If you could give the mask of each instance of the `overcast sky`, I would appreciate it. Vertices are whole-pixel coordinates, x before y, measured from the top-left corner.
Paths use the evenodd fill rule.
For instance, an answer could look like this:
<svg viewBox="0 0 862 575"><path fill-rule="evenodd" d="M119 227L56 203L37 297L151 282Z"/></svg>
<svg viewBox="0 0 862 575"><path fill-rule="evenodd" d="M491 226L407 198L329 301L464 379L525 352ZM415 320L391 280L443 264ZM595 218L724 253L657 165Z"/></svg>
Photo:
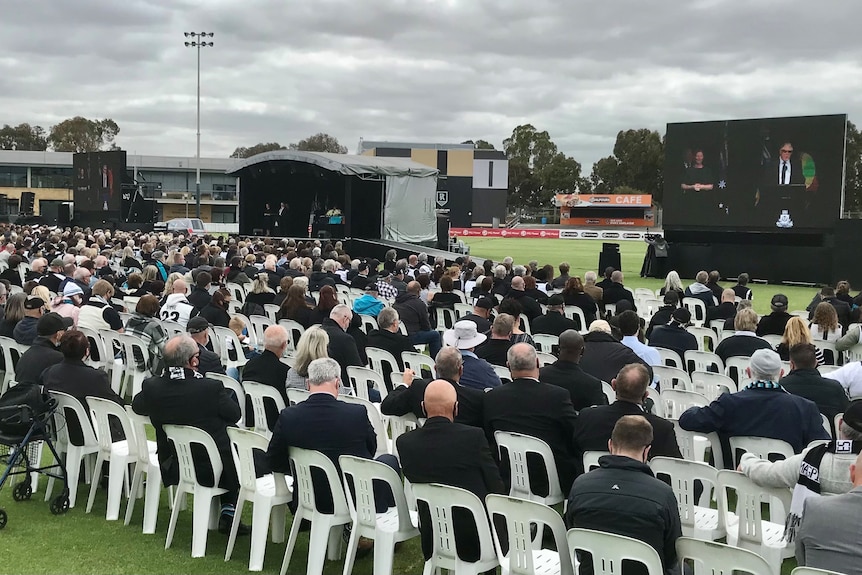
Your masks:
<svg viewBox="0 0 862 575"><path fill-rule="evenodd" d="M335 136L354 153L360 139L450 143L482 138L498 146L517 124L529 123L548 131L561 150L581 161L587 174L593 161L610 154L618 130L647 127L664 133L666 122L846 112L855 123L862 123L862 46L859 36L858 2L841 0L795 1L745 0L653 1L603 0L73 0L0 0L0 124L28 122L48 127L68 117L113 118L122 129L116 143L133 154L195 155L196 50L183 46L183 30L214 32L215 47L201 50L202 156L225 157L236 147L275 140L285 145L322 130Z"/></svg>

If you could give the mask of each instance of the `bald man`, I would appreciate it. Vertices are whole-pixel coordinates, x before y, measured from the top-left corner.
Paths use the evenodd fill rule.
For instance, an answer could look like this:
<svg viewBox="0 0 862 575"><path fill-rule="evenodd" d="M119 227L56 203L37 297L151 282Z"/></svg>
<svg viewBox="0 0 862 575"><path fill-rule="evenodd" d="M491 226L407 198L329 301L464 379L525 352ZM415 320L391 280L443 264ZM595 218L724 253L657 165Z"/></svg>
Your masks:
<svg viewBox="0 0 862 575"><path fill-rule="evenodd" d="M504 493L504 486L483 431L479 428L453 422L458 410L457 391L447 380L434 380L426 386L422 407L428 418L423 426L409 433L401 435L396 442L404 476L412 483L439 483L465 489L473 493L483 501L487 493ZM480 555L474 520L469 514L456 511L454 516L455 534L461 559L467 561L476 561ZM432 534L427 506L420 506L420 528L423 552L426 559L430 556L432 548Z"/></svg>
<svg viewBox="0 0 862 575"><path fill-rule="evenodd" d="M552 364L540 368L539 381L564 388L569 392L574 409L578 411L596 405L607 405L608 401L601 384L601 380L585 372L579 365L585 350L584 338L578 331L570 329L561 333L559 337L559 349L558 360Z"/></svg>
<svg viewBox="0 0 862 575"><path fill-rule="evenodd" d="M506 296L507 299L514 299L521 305L523 312L531 322L536 318L542 315L542 310L539 303L525 292L525 283L523 277L519 276L513 276L511 284L511 288Z"/></svg>
<svg viewBox="0 0 862 575"><path fill-rule="evenodd" d="M721 293L721 303L717 306L707 308L707 320L720 319L726 320L734 317L737 310L735 300L736 302L736 295L733 289L728 288L723 290Z"/></svg>
<svg viewBox="0 0 862 575"><path fill-rule="evenodd" d="M286 393L286 378L290 367L280 360L288 346L288 335L285 327L274 325L267 328L264 333L264 350L262 354L249 360L243 369L242 376L242 382L255 382L265 384L277 390L282 397L285 405L289 405ZM272 430L278 417L278 411L275 406L274 402L265 402L269 429ZM253 415L250 408L250 401L247 397L246 421L248 425L253 426Z"/></svg>
<svg viewBox="0 0 862 575"><path fill-rule="evenodd" d="M185 329L189 320L195 313L195 308L188 300L186 296L187 286L186 282L182 279L178 279L173 282L171 293L166 297L165 302L160 309L159 316L162 321L172 321L178 323Z"/></svg>

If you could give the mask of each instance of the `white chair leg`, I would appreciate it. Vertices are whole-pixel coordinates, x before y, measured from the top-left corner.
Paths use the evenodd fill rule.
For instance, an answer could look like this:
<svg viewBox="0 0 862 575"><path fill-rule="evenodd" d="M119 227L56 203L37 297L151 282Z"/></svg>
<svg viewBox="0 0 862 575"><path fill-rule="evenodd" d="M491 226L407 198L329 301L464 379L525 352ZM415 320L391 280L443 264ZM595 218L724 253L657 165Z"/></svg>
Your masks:
<svg viewBox="0 0 862 575"><path fill-rule="evenodd" d="M280 575L285 575L288 569L299 531L304 516L302 508L298 508L293 520L286 547L282 565L280 571Z"/></svg>
<svg viewBox="0 0 862 575"><path fill-rule="evenodd" d="M358 531L355 522L347 545L343 570L343 575L350 575L353 570L358 543L359 536L358 535ZM376 560L376 549L375 551L375 562Z"/></svg>
<svg viewBox="0 0 862 575"><path fill-rule="evenodd" d="M166 540L165 549L167 550L171 546L176 526L178 515L183 505L183 502L185 498L185 493L177 487L176 489L176 493L173 504Z"/></svg>
<svg viewBox="0 0 862 575"><path fill-rule="evenodd" d="M233 549L235 544L242 511L245 501L246 494L244 490L240 490L235 509L234 515L228 540L224 560L229 561L232 555Z"/></svg>
<svg viewBox="0 0 862 575"><path fill-rule="evenodd" d="M327 545L327 551L326 558L332 561L338 561L341 557L344 525L330 525L329 534Z"/></svg>
<svg viewBox="0 0 862 575"><path fill-rule="evenodd" d="M69 489L69 504L70 508L74 508L76 502L77 490L82 462L81 456L72 449L66 454L66 463L67 477Z"/></svg>
<svg viewBox="0 0 862 575"><path fill-rule="evenodd" d="M271 541L274 543L280 543L284 542L286 522L287 506L285 503L272 508L270 512L270 518Z"/></svg>
<svg viewBox="0 0 862 575"><path fill-rule="evenodd" d="M324 565L329 547L332 537L332 531L329 522L319 518L311 522L311 527L308 548L308 557L306 575L322 575Z"/></svg>
<svg viewBox="0 0 862 575"><path fill-rule="evenodd" d="M109 464L108 492L106 516L106 520L110 521L114 521L118 519L121 502L126 476L126 464L119 458L114 457Z"/></svg>
<svg viewBox="0 0 862 575"><path fill-rule="evenodd" d="M132 478L130 490L130 495L127 502L127 506L124 521L124 525L128 526L130 523L136 501L140 496L140 492L143 481L143 472L141 468L143 466L139 463L135 463Z"/></svg>
<svg viewBox="0 0 862 575"><path fill-rule="evenodd" d="M96 491L99 485L99 481L94 479L91 482L88 499L85 512L90 513L94 502ZM100 452L97 458L96 462L96 466L100 471L105 461L104 455Z"/></svg>
<svg viewBox="0 0 862 575"><path fill-rule="evenodd" d="M250 547L249 571L261 571L263 566L271 509L272 508L264 504L256 504L253 509L252 525Z"/></svg>
<svg viewBox="0 0 862 575"><path fill-rule="evenodd" d="M377 531L375 534L373 556L373 575L391 575L393 566L395 546L394 533Z"/></svg>
<svg viewBox="0 0 862 575"><path fill-rule="evenodd" d="M207 495L201 494L196 490L194 496L192 538L192 557L196 558L205 556L207 538L213 500Z"/></svg>
<svg viewBox="0 0 862 575"><path fill-rule="evenodd" d="M156 468L151 468L147 475L147 481L145 499L143 530L143 534L155 534L157 519L161 488L161 477Z"/></svg>

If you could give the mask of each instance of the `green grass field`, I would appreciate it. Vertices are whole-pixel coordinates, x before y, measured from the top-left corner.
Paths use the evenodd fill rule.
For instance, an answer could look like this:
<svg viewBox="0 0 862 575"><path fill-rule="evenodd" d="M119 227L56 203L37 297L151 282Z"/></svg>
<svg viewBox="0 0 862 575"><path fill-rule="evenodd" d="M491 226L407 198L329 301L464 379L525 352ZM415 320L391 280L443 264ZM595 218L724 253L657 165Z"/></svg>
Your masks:
<svg viewBox="0 0 862 575"><path fill-rule="evenodd" d="M470 255L500 261L509 255L517 264L525 264L532 260L537 260L541 266L547 263L557 266L560 262L567 261L571 267L571 274L583 277L584 272L591 270L601 274L597 267L602 240L577 240L526 238L462 238L470 247ZM753 283L749 285L754 295L754 308L760 314L768 314L771 298L776 293L783 293L788 297L790 310L805 309L817 292L816 288ZM664 284L663 280L639 277L647 244L637 241L619 241L624 284L630 288L644 287L656 290ZM720 282L722 286L730 287L736 284L734 280ZM683 278L684 287L692 282L694 278ZM750 275L756 278L756 270L749 270ZM710 271L709 262L704 262L706 271Z"/></svg>

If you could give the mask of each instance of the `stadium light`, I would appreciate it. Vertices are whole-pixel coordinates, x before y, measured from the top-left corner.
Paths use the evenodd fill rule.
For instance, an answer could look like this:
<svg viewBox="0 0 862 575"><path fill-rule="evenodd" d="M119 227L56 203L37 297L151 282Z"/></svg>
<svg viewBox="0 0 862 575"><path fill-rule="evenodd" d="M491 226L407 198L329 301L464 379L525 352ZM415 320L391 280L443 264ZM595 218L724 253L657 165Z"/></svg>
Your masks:
<svg viewBox="0 0 862 575"><path fill-rule="evenodd" d="M192 38L192 40L183 42L185 46L196 48L197 54L197 130L196 134L197 138L196 159L196 217L200 219L201 213L200 200L201 196L200 187L200 87L200 49L203 47L213 47L214 43L211 41L208 42L201 39L208 37L213 37L215 33L209 32L202 32L198 33L194 32L184 32L185 38Z"/></svg>

